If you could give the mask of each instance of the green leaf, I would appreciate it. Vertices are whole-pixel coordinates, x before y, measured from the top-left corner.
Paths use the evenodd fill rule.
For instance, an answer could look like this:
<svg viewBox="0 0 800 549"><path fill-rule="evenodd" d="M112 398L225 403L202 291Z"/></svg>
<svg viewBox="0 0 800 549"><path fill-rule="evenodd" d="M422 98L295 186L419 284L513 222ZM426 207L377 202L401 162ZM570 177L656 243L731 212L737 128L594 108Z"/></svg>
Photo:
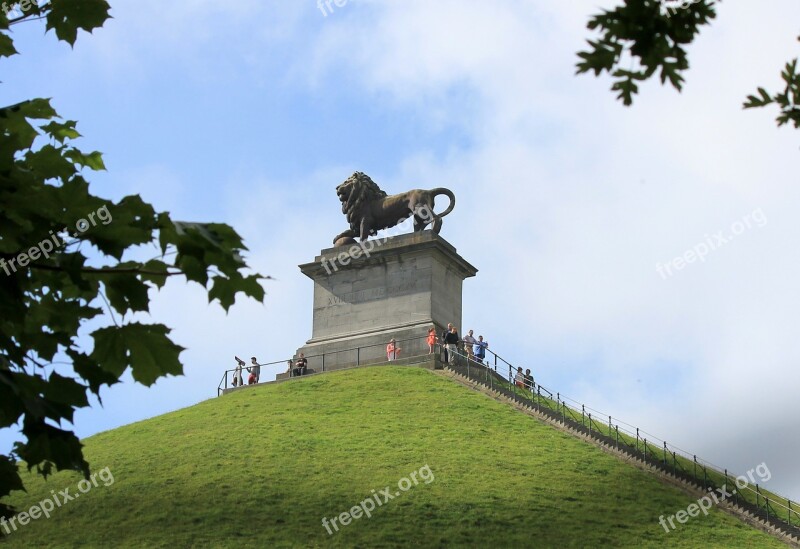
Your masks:
<svg viewBox="0 0 800 549"><path fill-rule="evenodd" d="M114 309L123 315L130 311L134 312L139 311L147 312L149 308L148 286L140 280L136 274L120 273L118 274L109 274L101 276L106 292L106 296ZM140 267L140 264L131 262L121 264L116 268L123 269L127 269Z"/></svg>
<svg viewBox="0 0 800 549"><path fill-rule="evenodd" d="M89 405L86 394L86 387L80 384L73 379L62 376L53 371L48 379L47 387L43 397L52 402L66 404L71 406L84 407Z"/></svg>
<svg viewBox="0 0 800 549"><path fill-rule="evenodd" d="M104 370L112 374L118 378L122 376L128 366L128 362L127 349L124 338L117 327L106 327L94 331L91 335L94 340L94 349L90 355L90 359L98 364Z"/></svg>
<svg viewBox="0 0 800 549"><path fill-rule="evenodd" d="M96 171L106 170L101 153L95 151L89 154L85 154L75 149L71 149L64 155L74 163L84 166Z"/></svg>
<svg viewBox="0 0 800 549"><path fill-rule="evenodd" d="M19 110L20 113L27 118L36 119L50 119L58 116L56 111L52 107L49 99L40 99L29 100L18 104Z"/></svg>
<svg viewBox="0 0 800 549"><path fill-rule="evenodd" d="M0 57L9 57L18 53L13 44L12 39L8 36L4 34L0 34Z"/></svg>
<svg viewBox="0 0 800 549"><path fill-rule="evenodd" d="M110 386L119 382L119 377L101 368L98 363L86 355L73 349L69 349L67 353L72 361L75 373L88 383L91 391L99 398L100 388L104 385Z"/></svg>
<svg viewBox="0 0 800 549"><path fill-rule="evenodd" d="M215 299L219 301L221 306L227 311L235 302L235 297L238 292L242 292L251 297L262 302L265 296L265 290L258 281L262 278L256 275L245 277L240 277L230 278L219 276L213 278L214 283L209 293L209 302Z"/></svg>
<svg viewBox="0 0 800 549"><path fill-rule="evenodd" d="M183 368L179 360L179 355L185 349L173 343L167 336L171 331L164 325L144 325L136 323L124 326L121 330L129 351L132 373L135 380L147 386L152 385L158 378L168 374L175 375L183 375Z"/></svg>
<svg viewBox="0 0 800 549"><path fill-rule="evenodd" d="M76 172L74 164L66 157L62 155L62 150L49 144L36 151L30 151L26 156L26 160L32 169L45 180L52 179L57 179L64 182L68 181Z"/></svg>
<svg viewBox="0 0 800 549"><path fill-rule="evenodd" d="M53 464L59 470L73 470L82 472L87 476L89 471L89 464L83 459L82 446L78 438L71 432L54 427L46 423L40 418L26 417L23 423L23 430L29 434L27 444L16 444L15 451L21 459L26 462L29 470L36 468L39 473L46 477L51 473Z"/></svg>
<svg viewBox="0 0 800 549"><path fill-rule="evenodd" d="M51 8L46 17L47 21L46 30L54 29L57 37L73 45L77 38L78 28L89 32L101 26L109 17L110 5L104 0L50 0Z"/></svg>
<svg viewBox="0 0 800 549"><path fill-rule="evenodd" d="M104 369L118 376L122 375L130 364L134 380L150 387L159 377L170 374L179 376L184 372L178 357L183 348L173 343L167 336L171 331L164 325L145 325L138 323L132 323L119 327L109 327L95 331L92 335L95 340L95 348L91 356Z"/></svg>
<svg viewBox="0 0 800 549"><path fill-rule="evenodd" d="M59 123L55 121L41 127L44 131L60 143L64 143L68 139L76 139L82 136L75 128L77 123L74 121L68 121L63 123Z"/></svg>

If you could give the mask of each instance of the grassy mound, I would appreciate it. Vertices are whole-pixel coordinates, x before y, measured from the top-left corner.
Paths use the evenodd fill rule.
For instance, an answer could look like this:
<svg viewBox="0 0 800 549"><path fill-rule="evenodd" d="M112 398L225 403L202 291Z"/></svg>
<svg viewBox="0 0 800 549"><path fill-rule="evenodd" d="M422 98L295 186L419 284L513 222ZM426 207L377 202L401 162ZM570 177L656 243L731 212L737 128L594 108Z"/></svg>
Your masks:
<svg viewBox="0 0 800 549"><path fill-rule="evenodd" d="M172 413L86 439L86 454L95 471L108 470L90 487L74 474L57 474L46 482L34 477L25 479L29 492L11 500L21 511L66 489L79 497L8 535L5 547L211 547L418 546L661 547L785 547L779 542L714 509L667 533L658 522L659 516L676 514L694 500L645 473L513 409L425 370L395 366L344 371L241 391ZM382 502L367 517L352 508L369 499ZM338 517L352 510L352 521Z"/></svg>

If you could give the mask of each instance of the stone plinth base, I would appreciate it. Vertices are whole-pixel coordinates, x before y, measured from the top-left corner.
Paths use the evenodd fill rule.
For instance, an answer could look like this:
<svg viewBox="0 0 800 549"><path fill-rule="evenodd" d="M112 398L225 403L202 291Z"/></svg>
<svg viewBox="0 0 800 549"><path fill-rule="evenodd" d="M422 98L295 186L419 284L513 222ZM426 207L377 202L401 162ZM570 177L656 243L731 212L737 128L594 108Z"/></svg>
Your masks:
<svg viewBox="0 0 800 549"><path fill-rule="evenodd" d="M391 238L370 240L362 244L326 249L310 263L299 266L302 272L314 281L314 303L312 336L298 352L304 353L309 362L308 366L318 372L361 364L387 362L386 345L394 337L401 349L399 359L428 353L426 338L428 329L434 326L439 335L448 322L461 329L463 280L476 274L477 269L463 259L447 241L428 230Z"/></svg>

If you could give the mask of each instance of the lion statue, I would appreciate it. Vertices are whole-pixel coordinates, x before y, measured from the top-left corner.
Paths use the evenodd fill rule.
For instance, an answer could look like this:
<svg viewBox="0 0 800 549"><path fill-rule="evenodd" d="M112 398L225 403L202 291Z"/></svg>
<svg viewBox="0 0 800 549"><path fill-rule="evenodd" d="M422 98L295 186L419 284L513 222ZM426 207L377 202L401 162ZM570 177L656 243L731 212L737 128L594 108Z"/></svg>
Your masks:
<svg viewBox="0 0 800 549"><path fill-rule="evenodd" d="M428 190L416 189L389 196L368 176L361 172L356 172L335 189L342 204L342 210L350 225L350 229L336 236L333 241L336 246L355 242L354 238L359 237L362 242L375 235L380 230L395 226L414 215L414 232L423 231L428 224L433 224L432 230L438 235L442 225L442 218L451 212L455 205L455 194L447 188L436 188ZM437 195L446 195L451 202L446 210L440 214L434 214L434 200Z"/></svg>

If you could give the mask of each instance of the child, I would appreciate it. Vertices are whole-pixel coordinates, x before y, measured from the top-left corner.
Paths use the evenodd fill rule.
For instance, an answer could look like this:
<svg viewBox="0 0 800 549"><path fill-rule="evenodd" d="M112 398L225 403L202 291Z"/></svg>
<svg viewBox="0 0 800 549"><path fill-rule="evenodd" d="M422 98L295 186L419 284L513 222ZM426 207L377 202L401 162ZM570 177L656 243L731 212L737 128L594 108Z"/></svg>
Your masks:
<svg viewBox="0 0 800 549"><path fill-rule="evenodd" d="M401 350L399 347L397 347L395 338L392 338L386 348L387 354L387 359L390 361L396 360L398 357Z"/></svg>
<svg viewBox="0 0 800 549"><path fill-rule="evenodd" d="M435 327L430 327L427 338L427 342L429 346L429 354L432 354L434 351L434 346L437 340L436 331Z"/></svg>

